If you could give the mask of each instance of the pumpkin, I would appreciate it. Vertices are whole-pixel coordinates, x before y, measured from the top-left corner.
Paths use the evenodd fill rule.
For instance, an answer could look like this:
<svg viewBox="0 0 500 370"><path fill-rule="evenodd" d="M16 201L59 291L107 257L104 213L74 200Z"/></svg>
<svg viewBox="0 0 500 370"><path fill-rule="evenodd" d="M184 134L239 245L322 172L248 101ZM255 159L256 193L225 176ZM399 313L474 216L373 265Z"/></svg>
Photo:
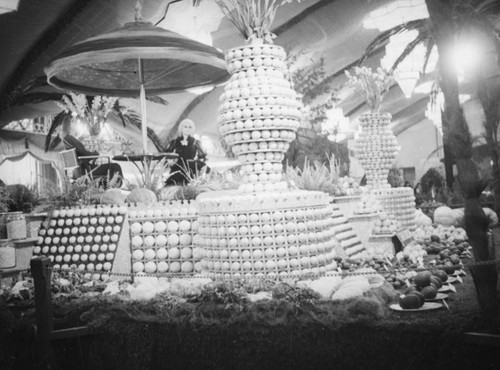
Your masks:
<svg viewBox="0 0 500 370"><path fill-rule="evenodd" d="M144 188L138 188L133 190L132 190L128 196L127 195L126 201L130 203L157 203L157 197L154 192L148 189Z"/></svg>
<svg viewBox="0 0 500 370"><path fill-rule="evenodd" d="M125 204L126 194L123 194L121 190L119 189L111 188L113 189L108 189L102 196L100 200L101 205L102 204Z"/></svg>

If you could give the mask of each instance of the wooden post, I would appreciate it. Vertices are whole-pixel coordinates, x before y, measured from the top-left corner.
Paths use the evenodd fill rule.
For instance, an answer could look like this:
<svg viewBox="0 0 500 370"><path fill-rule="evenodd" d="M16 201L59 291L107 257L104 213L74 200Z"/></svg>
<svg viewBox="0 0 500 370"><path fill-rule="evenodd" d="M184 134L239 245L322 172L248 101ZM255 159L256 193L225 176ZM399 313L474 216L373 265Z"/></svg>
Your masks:
<svg viewBox="0 0 500 370"><path fill-rule="evenodd" d="M36 317L37 331L37 342L41 367L45 369L53 369L57 368L53 351L50 341L50 333L53 329L52 305L51 296L51 262L49 258L45 257L40 257L31 260L31 273L34 280Z"/></svg>

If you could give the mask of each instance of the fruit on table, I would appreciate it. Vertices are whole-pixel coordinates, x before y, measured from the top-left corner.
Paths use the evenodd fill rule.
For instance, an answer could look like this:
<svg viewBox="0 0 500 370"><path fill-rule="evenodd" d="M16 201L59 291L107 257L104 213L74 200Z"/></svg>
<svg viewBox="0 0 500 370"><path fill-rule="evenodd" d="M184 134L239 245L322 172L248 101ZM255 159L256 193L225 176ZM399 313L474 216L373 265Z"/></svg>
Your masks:
<svg viewBox="0 0 500 370"><path fill-rule="evenodd" d="M399 302L400 306L404 309L416 309L422 307L425 302L425 298L420 292L416 291L412 292L409 292L411 293L405 295L401 295L399 298Z"/></svg>
<svg viewBox="0 0 500 370"><path fill-rule="evenodd" d="M436 235L432 235L430 236L430 240L431 242L435 242L439 243L440 241L440 237Z"/></svg>
<svg viewBox="0 0 500 370"><path fill-rule="evenodd" d="M434 210L433 218L435 223L446 226L457 225L459 224L459 220L461 216L461 213L454 210L446 206L441 206Z"/></svg>
<svg viewBox="0 0 500 370"><path fill-rule="evenodd" d="M438 289L433 285L430 285L426 286L421 289L421 293L425 298L426 299L434 299L437 295Z"/></svg>
<svg viewBox="0 0 500 370"><path fill-rule="evenodd" d="M139 188L132 190L128 195L126 199L127 202L132 203L155 203L157 202L157 198L154 192L148 189L144 188Z"/></svg>
<svg viewBox="0 0 500 370"><path fill-rule="evenodd" d="M418 288L422 288L431 284L431 277L432 275L430 271L419 271L414 277L414 282L417 287Z"/></svg>
<svg viewBox="0 0 500 370"><path fill-rule="evenodd" d="M432 275L430 279L430 285L432 285L439 289L441 288L443 284L442 285L442 280L438 277L434 275Z"/></svg>
<svg viewBox="0 0 500 370"><path fill-rule="evenodd" d="M451 262L445 262L445 264L440 267L448 274L453 274L457 268L457 265L455 265Z"/></svg>
<svg viewBox="0 0 500 370"><path fill-rule="evenodd" d="M126 196L118 189L111 188L113 189L108 189L101 198L101 204L124 204L125 202Z"/></svg>
<svg viewBox="0 0 500 370"><path fill-rule="evenodd" d="M438 277L443 283L447 281L448 279L448 274L443 270L438 269L433 272L433 275Z"/></svg>

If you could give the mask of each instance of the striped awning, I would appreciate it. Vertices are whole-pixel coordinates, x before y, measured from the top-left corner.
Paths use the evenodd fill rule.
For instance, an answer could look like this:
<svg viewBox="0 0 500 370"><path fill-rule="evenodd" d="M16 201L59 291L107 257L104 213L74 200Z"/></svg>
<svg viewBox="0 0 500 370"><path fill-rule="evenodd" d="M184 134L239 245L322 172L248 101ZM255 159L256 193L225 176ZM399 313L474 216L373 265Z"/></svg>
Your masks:
<svg viewBox="0 0 500 370"><path fill-rule="evenodd" d="M97 36L75 44L56 57L45 70L49 84L58 88L88 95L106 95L124 97L138 97L142 82L147 95L155 95L181 91L192 87L216 85L226 81L230 76L227 71L223 53L212 47L187 38L179 34L155 26L148 22L136 21L126 24L117 30Z"/></svg>

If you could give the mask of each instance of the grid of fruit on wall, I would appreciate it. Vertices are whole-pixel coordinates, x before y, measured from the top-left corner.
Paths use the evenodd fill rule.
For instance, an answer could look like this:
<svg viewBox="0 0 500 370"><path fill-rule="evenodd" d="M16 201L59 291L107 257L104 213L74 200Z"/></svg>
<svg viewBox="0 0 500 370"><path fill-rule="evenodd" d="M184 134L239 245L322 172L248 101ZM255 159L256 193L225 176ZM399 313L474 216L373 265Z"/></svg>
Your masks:
<svg viewBox="0 0 500 370"><path fill-rule="evenodd" d="M52 261L54 270L61 269L75 268L88 273L106 273L112 270L114 260L124 220L127 213L127 207L115 205L100 205L75 208L58 209L53 211L46 222L42 223L38 233L38 239L33 252L34 256L48 256Z"/></svg>
<svg viewBox="0 0 500 370"><path fill-rule="evenodd" d="M131 209L129 213L130 232L132 251L132 270L136 273L167 273L185 275L191 275L201 271L201 249L198 245L198 225L196 208L193 202L173 202L147 209L141 208Z"/></svg>

